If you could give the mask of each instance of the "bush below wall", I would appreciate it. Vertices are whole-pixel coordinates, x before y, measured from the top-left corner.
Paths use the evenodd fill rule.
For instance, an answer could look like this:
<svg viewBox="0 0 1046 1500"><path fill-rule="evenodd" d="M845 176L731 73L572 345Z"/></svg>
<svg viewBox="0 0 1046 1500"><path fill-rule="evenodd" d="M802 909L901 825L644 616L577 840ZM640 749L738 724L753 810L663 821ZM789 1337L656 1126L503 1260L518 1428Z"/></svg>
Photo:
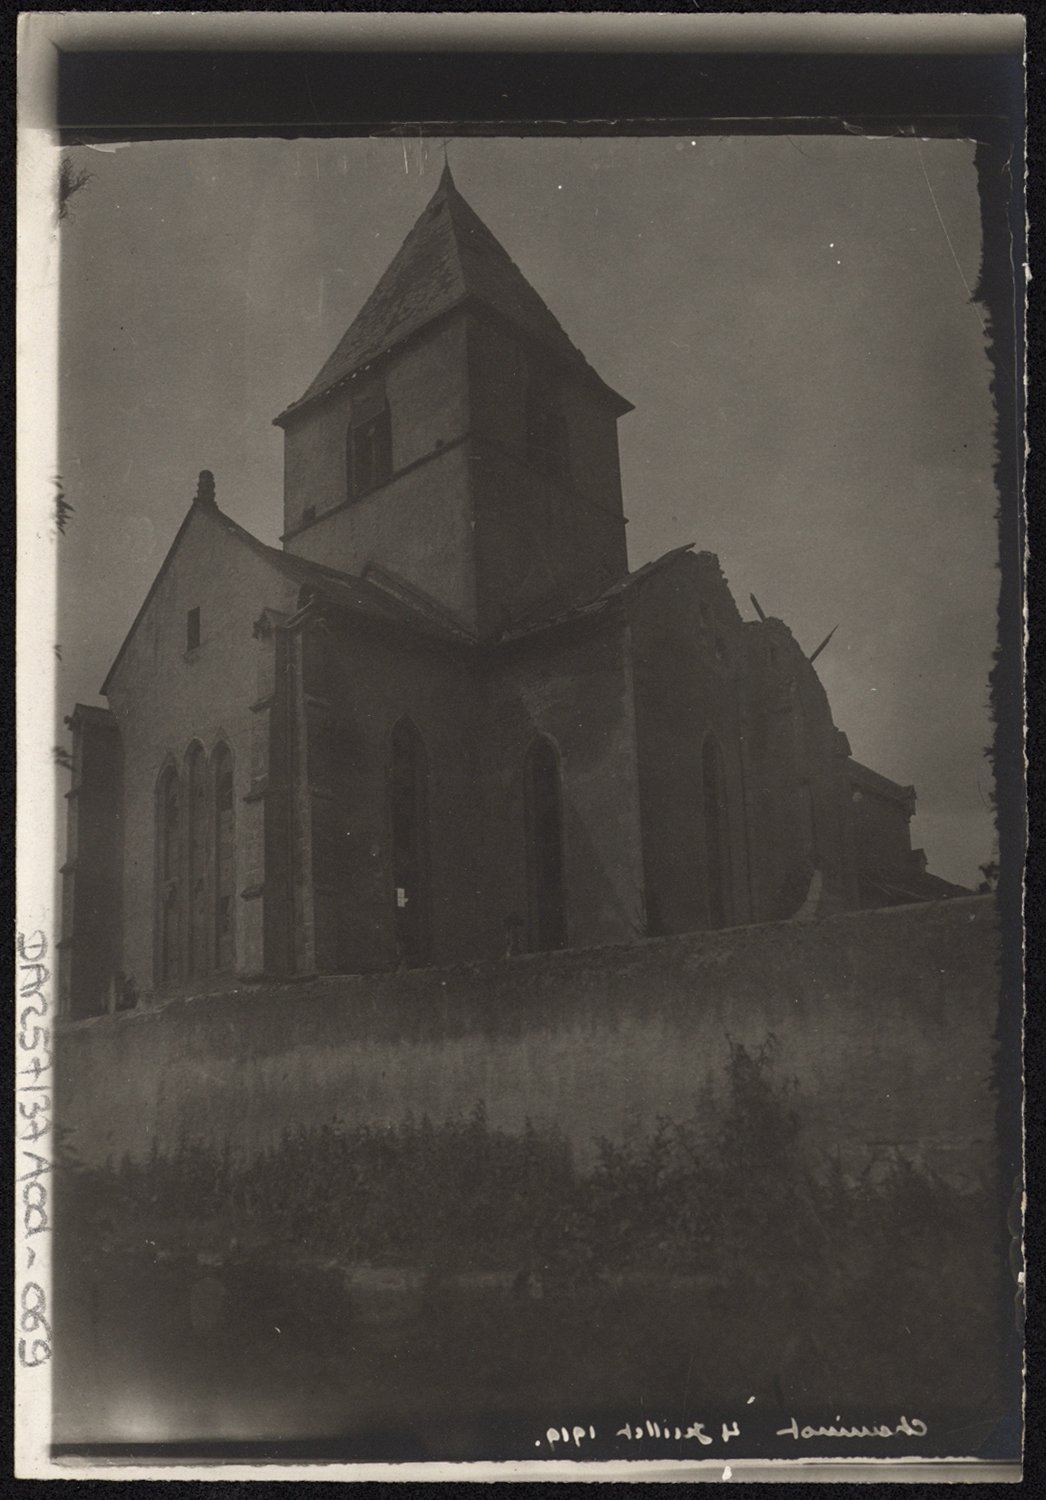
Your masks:
<svg viewBox="0 0 1046 1500"><path fill-rule="evenodd" d="M169 1430L178 1406L206 1380L215 1410L241 1409L262 1437L266 1425L338 1431L359 1421L361 1370L367 1369L368 1421L394 1425L474 1419L480 1410L519 1414L536 1397L596 1416L638 1400L666 1421L692 1398L691 1413L760 1402L780 1423L829 1405L873 1415L895 1405L930 1428L929 1443L967 1441L999 1417L1003 1308L998 1204L985 1192L963 1193L891 1151L857 1177L836 1162L826 1172L804 1143L805 1099L776 1069L776 1045L769 1038L754 1052L732 1041L724 1076L701 1094L699 1122L660 1121L652 1135L623 1145L600 1141L595 1166L579 1172L561 1135L491 1129L482 1107L441 1123L409 1119L395 1126L301 1129L245 1165L196 1144L111 1168L84 1167L66 1150L59 1175L56 1280L60 1356L56 1376L58 1429L73 1439L87 1407L93 1440L118 1440L127 1349L135 1349L136 1422L151 1401ZM323 1397L307 1417L301 1406L301 1382ZM200 1437L198 1414L178 1436Z"/></svg>

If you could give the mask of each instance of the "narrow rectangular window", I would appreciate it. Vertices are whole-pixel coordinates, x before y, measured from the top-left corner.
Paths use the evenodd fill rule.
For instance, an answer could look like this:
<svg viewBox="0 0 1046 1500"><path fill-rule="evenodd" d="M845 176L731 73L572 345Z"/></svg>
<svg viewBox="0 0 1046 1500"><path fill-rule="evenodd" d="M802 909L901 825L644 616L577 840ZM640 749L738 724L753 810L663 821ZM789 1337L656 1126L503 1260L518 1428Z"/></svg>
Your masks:
<svg viewBox="0 0 1046 1500"><path fill-rule="evenodd" d="M388 404L384 403L373 415L363 416L362 411L369 411L374 402L354 405L353 420L347 436L347 469L350 498L357 498L382 485L392 476L391 424Z"/></svg>
<svg viewBox="0 0 1046 1500"><path fill-rule="evenodd" d="M196 607L187 611L187 651L193 651L200 645L200 608Z"/></svg>

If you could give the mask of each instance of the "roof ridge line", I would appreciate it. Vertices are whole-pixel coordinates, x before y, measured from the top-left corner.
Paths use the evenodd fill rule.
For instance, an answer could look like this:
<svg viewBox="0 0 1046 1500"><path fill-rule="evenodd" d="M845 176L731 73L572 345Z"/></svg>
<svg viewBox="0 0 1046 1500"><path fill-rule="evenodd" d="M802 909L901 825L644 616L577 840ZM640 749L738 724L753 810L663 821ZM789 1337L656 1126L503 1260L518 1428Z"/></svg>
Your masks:
<svg viewBox="0 0 1046 1500"><path fill-rule="evenodd" d="M377 603L396 606L390 624L396 620L398 611L399 623L408 628L434 627L440 624L422 610L382 588L363 576L346 572L264 543L212 503L209 510L235 535L265 557L276 568L300 581L304 574L313 573L317 587L322 589L324 582L346 586L372 596ZM442 624L444 632L450 635L450 626ZM469 639L463 632L459 632L460 639Z"/></svg>

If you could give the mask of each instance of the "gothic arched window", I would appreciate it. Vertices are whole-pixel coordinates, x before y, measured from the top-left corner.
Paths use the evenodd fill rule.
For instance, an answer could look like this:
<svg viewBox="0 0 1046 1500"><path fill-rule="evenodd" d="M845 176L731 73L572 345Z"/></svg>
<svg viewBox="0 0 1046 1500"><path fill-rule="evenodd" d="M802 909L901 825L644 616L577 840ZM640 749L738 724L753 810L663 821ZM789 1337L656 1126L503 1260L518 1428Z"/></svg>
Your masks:
<svg viewBox="0 0 1046 1500"><path fill-rule="evenodd" d="M717 928L731 926L733 919L732 887L725 768L721 748L710 734L705 740L702 751L702 771L706 858L707 891L710 927Z"/></svg>
<svg viewBox="0 0 1046 1500"><path fill-rule="evenodd" d="M531 950L541 951L565 947L567 941L561 793L559 760L554 746L547 738L538 737L527 751L524 767L529 909L529 937Z"/></svg>
<svg viewBox="0 0 1046 1500"><path fill-rule="evenodd" d="M197 744L188 752L186 781L188 806L187 811L188 856L186 864L188 921L187 972L190 977L207 973L210 968L212 926L208 901L211 803L205 757L202 747Z"/></svg>
<svg viewBox="0 0 1046 1500"><path fill-rule="evenodd" d="M215 820L214 837L214 967L219 970L232 968L235 960L234 901L235 877L235 821L232 756L227 746L221 743L215 753L212 770Z"/></svg>
<svg viewBox="0 0 1046 1500"><path fill-rule="evenodd" d="M409 718L402 718L394 727L391 738L390 791L391 855L395 905L394 922L398 955L408 966L419 966L428 961L430 947L429 914L430 908L426 755L421 737Z"/></svg>
<svg viewBox="0 0 1046 1500"><path fill-rule="evenodd" d="M155 967L157 980L160 984L180 979L181 834L181 789L178 774L174 766L169 765L161 775L157 793L157 950Z"/></svg>

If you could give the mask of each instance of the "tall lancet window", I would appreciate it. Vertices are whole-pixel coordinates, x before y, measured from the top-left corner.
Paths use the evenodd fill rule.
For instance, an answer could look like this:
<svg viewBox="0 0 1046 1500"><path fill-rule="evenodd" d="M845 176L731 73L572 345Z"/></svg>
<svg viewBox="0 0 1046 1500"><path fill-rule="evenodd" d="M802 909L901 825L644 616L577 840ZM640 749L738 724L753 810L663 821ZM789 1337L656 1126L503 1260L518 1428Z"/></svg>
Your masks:
<svg viewBox="0 0 1046 1500"><path fill-rule="evenodd" d="M218 971L233 968L235 954L234 911L235 862L234 857L234 807L232 755L223 743L215 753L213 769L215 823L214 838L215 859L214 902L214 962Z"/></svg>
<svg viewBox="0 0 1046 1500"><path fill-rule="evenodd" d="M430 950L430 899L426 755L422 739L410 720L404 717L394 727L391 739L390 806L392 871L395 903L394 920L398 958L409 966L416 967L428 962Z"/></svg>
<svg viewBox="0 0 1046 1500"><path fill-rule="evenodd" d="M556 749L547 738L539 737L529 748L525 762L525 807L527 832L529 915L529 942L532 950L539 951L562 948L567 941L560 769Z"/></svg>
<svg viewBox="0 0 1046 1500"><path fill-rule="evenodd" d="M177 772L173 766L168 766L161 776L157 796L157 931L156 978L161 984L177 980L180 976L181 845L181 789Z"/></svg>
<svg viewBox="0 0 1046 1500"><path fill-rule="evenodd" d="M201 746L197 745L191 749L187 762L188 828L187 888L188 904L188 975L192 977L207 973L210 968L212 922L210 918L208 892L208 867L211 800L208 794L208 780L205 756Z"/></svg>
<svg viewBox="0 0 1046 1500"><path fill-rule="evenodd" d="M721 749L714 737L707 736L702 751L702 768L706 858L707 891L710 927L721 928L733 925L732 887L728 815L724 762Z"/></svg>
<svg viewBox="0 0 1046 1500"><path fill-rule="evenodd" d="M817 868L820 864L815 807L812 789L809 783L802 783L799 790L801 817L801 828L805 851L808 855L813 868Z"/></svg>

